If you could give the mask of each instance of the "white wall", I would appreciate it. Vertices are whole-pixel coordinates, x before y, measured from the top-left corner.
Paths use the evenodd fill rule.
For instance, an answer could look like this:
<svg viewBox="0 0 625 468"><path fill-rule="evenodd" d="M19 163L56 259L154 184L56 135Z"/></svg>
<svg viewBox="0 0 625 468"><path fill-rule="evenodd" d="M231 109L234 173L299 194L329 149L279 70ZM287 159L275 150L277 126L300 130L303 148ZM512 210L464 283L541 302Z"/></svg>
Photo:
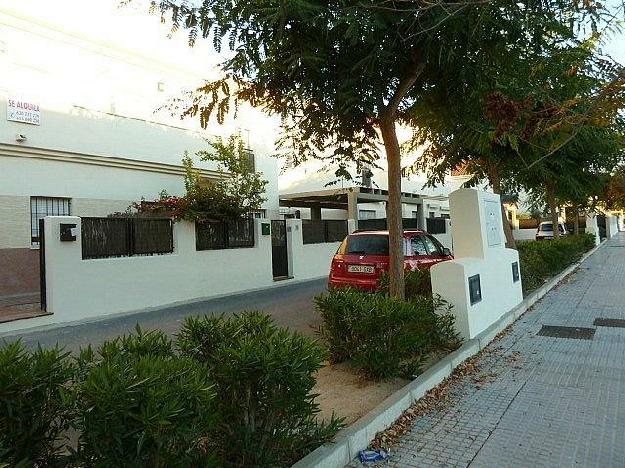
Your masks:
<svg viewBox="0 0 625 468"><path fill-rule="evenodd" d="M29 148L67 152L72 155L119 158L180 166L186 150L193 156L197 151L209 149L208 134L127 118L73 109L66 113L49 111L42 109L42 124L38 126L6 121L0 127L0 144L15 146L27 154ZM32 159L22 156L0 156L0 195L34 195L121 199L155 198L163 188L172 194L184 194L184 189L182 176L123 168L107 167L53 160ZM259 152L255 152L256 168L269 183L266 188L266 209L278 209L278 164L275 158ZM213 162L202 162L194 158L195 167L214 171L217 165ZM6 101L0 97L0 116L6 115ZM27 135L27 141L22 143L15 142L17 133ZM15 153L7 147L6 153Z"/></svg>
<svg viewBox="0 0 625 468"><path fill-rule="evenodd" d="M450 194L451 217L453 221L454 260L436 264L431 269L433 294L438 294L452 305L456 329L465 340L473 338L522 301L522 291L521 280L513 281L512 265L516 262L520 269L518 251L506 248L500 206L499 195L470 189L460 189ZM481 300L471 305L469 291L469 277L479 274L481 289Z"/></svg>
<svg viewBox="0 0 625 468"><path fill-rule="evenodd" d="M303 244L302 231L302 221L298 219L287 219L287 230L290 261L289 270L290 275L296 278L315 278L329 275L331 262L333 257L342 242L310 244Z"/></svg>
<svg viewBox="0 0 625 468"><path fill-rule="evenodd" d="M619 232L618 221L618 219L616 215L610 214L606 214L606 235L608 239L609 239L615 235Z"/></svg>
<svg viewBox="0 0 625 468"><path fill-rule="evenodd" d="M271 236L262 236L257 225L255 246L251 248L202 251L195 251L195 236L193 224L184 222L174 223L174 254L83 260L80 233L75 242L59 242L59 223L75 223L80 229L80 217L47 217L45 229L46 243L46 280L48 303L48 311L54 313L55 322L65 322L152 307L183 301L226 294L244 290L267 287L272 285Z"/></svg>
<svg viewBox="0 0 625 468"><path fill-rule="evenodd" d="M272 272L272 248L270 235L263 236L260 225L267 220L255 220L255 246L251 248L196 251L194 225L186 222L174 223L174 250L173 254L83 260L79 217L47 217L45 221L47 308L53 315L21 321L0 324L0 333L56 323L71 322L126 312L282 285L286 281L274 282ZM323 277L329 274L331 260L340 243L302 245L301 220L288 220L288 247L290 255L290 281L300 281ZM59 239L61 223L77 224L78 230L76 241L62 243Z"/></svg>
<svg viewBox="0 0 625 468"><path fill-rule="evenodd" d="M535 240L536 233L536 229L532 228L528 229L514 229L512 230L513 236L514 239L523 241L524 240Z"/></svg>

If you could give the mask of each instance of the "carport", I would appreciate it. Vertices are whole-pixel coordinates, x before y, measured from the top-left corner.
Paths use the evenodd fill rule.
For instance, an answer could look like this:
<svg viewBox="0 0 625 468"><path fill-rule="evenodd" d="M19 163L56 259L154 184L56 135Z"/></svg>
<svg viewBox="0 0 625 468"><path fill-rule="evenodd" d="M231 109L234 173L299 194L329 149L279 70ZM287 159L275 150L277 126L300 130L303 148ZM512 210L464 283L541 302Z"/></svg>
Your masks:
<svg viewBox="0 0 625 468"><path fill-rule="evenodd" d="M347 211L347 219L358 220L358 204L363 203L371 203L388 202L388 190L365 187L350 187L345 188L321 190L310 192L293 193L280 195L280 206L291 208L309 208L311 212L311 219L321 219L321 209L338 209ZM419 227L425 227L425 214L423 210L423 196L412 193L402 192L401 204L414 205L414 211L419 212L418 223Z"/></svg>

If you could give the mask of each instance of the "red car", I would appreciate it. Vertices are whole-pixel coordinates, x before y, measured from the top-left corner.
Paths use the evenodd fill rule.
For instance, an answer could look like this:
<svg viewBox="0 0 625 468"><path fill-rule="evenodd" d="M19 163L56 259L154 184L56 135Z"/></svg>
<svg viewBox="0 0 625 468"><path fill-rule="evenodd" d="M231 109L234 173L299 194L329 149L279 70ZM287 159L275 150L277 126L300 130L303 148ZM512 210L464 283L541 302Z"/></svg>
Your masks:
<svg viewBox="0 0 625 468"><path fill-rule="evenodd" d="M388 270L389 262L389 252L388 231L362 231L351 234L346 237L337 251L333 258L329 278L329 287L350 286L374 292L378 287L379 280L382 273ZM440 262L453 259L451 251L443 246L437 239L425 232L417 230L407 230L403 233L404 255L405 269L428 269L433 265Z"/></svg>

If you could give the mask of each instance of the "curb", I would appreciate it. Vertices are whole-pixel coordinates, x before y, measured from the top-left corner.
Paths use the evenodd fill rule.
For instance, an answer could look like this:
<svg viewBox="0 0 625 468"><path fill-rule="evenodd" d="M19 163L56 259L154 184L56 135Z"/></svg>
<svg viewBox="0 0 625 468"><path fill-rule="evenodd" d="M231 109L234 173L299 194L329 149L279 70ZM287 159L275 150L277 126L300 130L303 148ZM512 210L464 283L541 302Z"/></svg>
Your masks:
<svg viewBox="0 0 625 468"><path fill-rule="evenodd" d="M605 244L605 241L582 256L580 260L568 267L558 275L550 279L542 286L531 293L517 306L503 315L500 319L474 338L466 342L459 348L445 357L408 384L391 395L376 407L352 425L340 431L333 442L319 447L293 465L292 468L307 468L311 467L330 468L341 468L348 464L357 456L359 451L366 448L377 433L389 427L408 408L451 374L457 366L483 349L502 331L514 322L582 264L589 257Z"/></svg>

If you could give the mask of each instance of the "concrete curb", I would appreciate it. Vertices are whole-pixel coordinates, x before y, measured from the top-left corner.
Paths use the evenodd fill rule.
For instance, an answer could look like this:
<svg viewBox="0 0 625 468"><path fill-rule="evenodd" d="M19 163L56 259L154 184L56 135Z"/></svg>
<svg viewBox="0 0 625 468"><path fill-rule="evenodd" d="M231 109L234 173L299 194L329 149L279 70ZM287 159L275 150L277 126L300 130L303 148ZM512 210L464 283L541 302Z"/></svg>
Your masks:
<svg viewBox="0 0 625 468"><path fill-rule="evenodd" d="M449 376L457 366L483 349L502 331L520 317L575 270L598 249L605 244L601 243L583 256L578 262L570 266L558 275L548 280L545 284L528 295L518 306L504 314L500 319L476 337L466 342L458 349L441 360L411 382L391 395L375 408L352 425L339 432L332 443L321 446L293 465L293 468L319 467L324 468L340 468L350 463L361 449L365 449L377 433L389 427L406 409Z"/></svg>

